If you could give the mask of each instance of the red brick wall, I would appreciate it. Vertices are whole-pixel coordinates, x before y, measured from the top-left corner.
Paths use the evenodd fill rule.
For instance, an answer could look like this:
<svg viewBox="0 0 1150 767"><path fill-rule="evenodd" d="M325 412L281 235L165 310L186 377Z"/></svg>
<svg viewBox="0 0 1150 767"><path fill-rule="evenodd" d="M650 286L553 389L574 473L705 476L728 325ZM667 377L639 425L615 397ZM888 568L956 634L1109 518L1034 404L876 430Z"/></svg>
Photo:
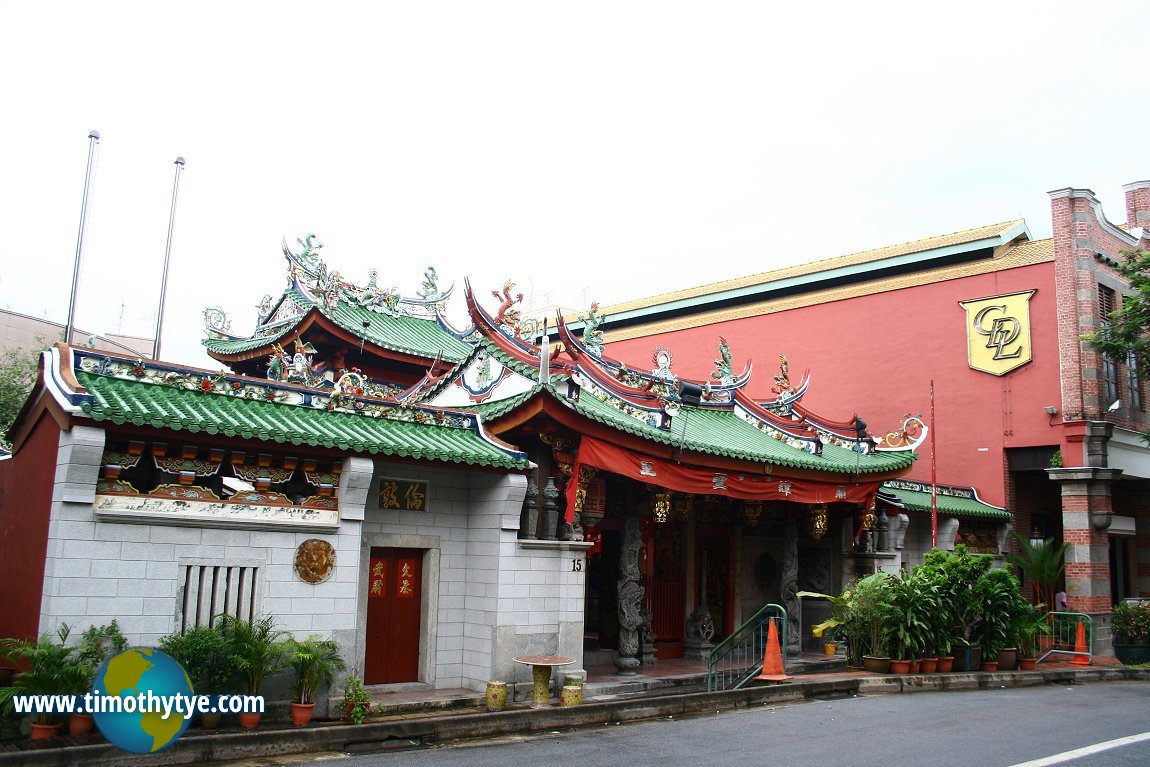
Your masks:
<svg viewBox="0 0 1150 767"><path fill-rule="evenodd" d="M1059 332L1059 350L1063 360L1062 372L1063 416L1066 420L1106 420L1118 426L1140 431L1150 429L1150 419L1145 411L1132 410L1128 393L1128 371L1123 360L1119 360L1118 385L1123 407L1114 413L1105 413L1110 401L1104 394L1101 359L1079 336L1097 331L1099 325L1098 288L1100 282L1120 291L1124 282L1114 269L1095 256L1102 254L1106 259L1121 261L1121 250L1131 249L1132 245L1098 220L1102 211L1090 190L1069 189L1052 192L1052 233L1055 255L1055 279L1058 296L1057 313ZM1136 195L1127 194L1128 205L1142 205L1142 197L1150 198L1150 189L1138 189ZM1080 464L1082 455L1064 455L1065 466ZM1146 387L1143 379L1143 408L1150 408L1146 400ZM1072 452L1079 453L1081 445L1075 445ZM1143 208L1150 214L1150 203Z"/></svg>
<svg viewBox="0 0 1150 767"><path fill-rule="evenodd" d="M1127 224L1128 228L1150 228L1150 181L1141 181L1124 186L1126 200Z"/></svg>
<svg viewBox="0 0 1150 767"><path fill-rule="evenodd" d="M38 633L50 515L60 437L60 428L49 415L44 414L20 448L11 458L0 462L0 589L3 605L0 611L0 637L17 637L34 638Z"/></svg>

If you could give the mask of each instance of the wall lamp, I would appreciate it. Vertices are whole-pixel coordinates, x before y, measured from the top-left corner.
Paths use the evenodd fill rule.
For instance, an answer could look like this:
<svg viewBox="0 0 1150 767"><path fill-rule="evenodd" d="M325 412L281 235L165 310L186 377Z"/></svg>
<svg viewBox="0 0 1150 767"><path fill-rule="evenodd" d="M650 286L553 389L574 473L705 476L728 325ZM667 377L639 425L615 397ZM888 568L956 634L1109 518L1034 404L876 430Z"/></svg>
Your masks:
<svg viewBox="0 0 1150 767"><path fill-rule="evenodd" d="M1054 425L1054 418L1058 413L1058 408L1054 406L1044 406L1044 412L1050 416L1049 424L1052 426Z"/></svg>

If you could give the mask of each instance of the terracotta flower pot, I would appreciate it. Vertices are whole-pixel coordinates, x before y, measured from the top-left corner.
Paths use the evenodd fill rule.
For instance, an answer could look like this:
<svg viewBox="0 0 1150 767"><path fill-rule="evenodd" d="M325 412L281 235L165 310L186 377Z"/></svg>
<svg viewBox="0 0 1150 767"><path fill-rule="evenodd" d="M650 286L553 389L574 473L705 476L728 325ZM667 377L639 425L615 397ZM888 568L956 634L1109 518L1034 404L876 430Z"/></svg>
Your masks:
<svg viewBox="0 0 1150 767"><path fill-rule="evenodd" d="M890 658L878 656L863 656L863 666L865 670L874 673L880 673L884 674L890 672Z"/></svg>
<svg viewBox="0 0 1150 767"><path fill-rule="evenodd" d="M205 730L213 730L218 728L222 719L222 714L218 712L213 713L204 713L200 715L200 727Z"/></svg>
<svg viewBox="0 0 1150 767"><path fill-rule="evenodd" d="M242 729L255 729L259 724L262 714L258 713L240 713L238 716L239 724Z"/></svg>
<svg viewBox="0 0 1150 767"><path fill-rule="evenodd" d="M304 704L293 702L290 704L291 712L291 721L294 726L305 726L309 724L314 714L315 703L310 703Z"/></svg>
<svg viewBox="0 0 1150 767"><path fill-rule="evenodd" d="M920 673L921 669L921 659L915 659L909 660L909 673L914 674Z"/></svg>
<svg viewBox="0 0 1150 767"><path fill-rule="evenodd" d="M32 723L30 740L43 740L56 737L62 727L62 723L44 724Z"/></svg>
<svg viewBox="0 0 1150 767"><path fill-rule="evenodd" d="M1021 658L1018 663L1019 669L1024 671L1035 670L1036 666L1036 659L1032 658Z"/></svg>
<svg viewBox="0 0 1150 767"><path fill-rule="evenodd" d="M891 673L898 674L906 674L910 672L911 662L909 659L891 659L889 662L889 668Z"/></svg>
<svg viewBox="0 0 1150 767"><path fill-rule="evenodd" d="M935 657L922 659L922 664L921 669L922 673L931 674L938 672L939 658Z"/></svg>
<svg viewBox="0 0 1150 767"><path fill-rule="evenodd" d="M986 672L997 672L998 670L999 664L997 660L993 661L986 660L988 661L982 661L980 667L981 671Z"/></svg>
<svg viewBox="0 0 1150 767"><path fill-rule="evenodd" d="M938 663L937 668L938 673L949 673L953 671L954 656L940 656L937 660Z"/></svg>
<svg viewBox="0 0 1150 767"><path fill-rule="evenodd" d="M69 719L69 734L72 736L80 736L90 734L94 728L94 720L91 715L78 713L73 713Z"/></svg>
<svg viewBox="0 0 1150 767"><path fill-rule="evenodd" d="M999 670L1003 671L1014 670L1017 666L1018 655L1017 648L1007 648L999 651L996 658Z"/></svg>

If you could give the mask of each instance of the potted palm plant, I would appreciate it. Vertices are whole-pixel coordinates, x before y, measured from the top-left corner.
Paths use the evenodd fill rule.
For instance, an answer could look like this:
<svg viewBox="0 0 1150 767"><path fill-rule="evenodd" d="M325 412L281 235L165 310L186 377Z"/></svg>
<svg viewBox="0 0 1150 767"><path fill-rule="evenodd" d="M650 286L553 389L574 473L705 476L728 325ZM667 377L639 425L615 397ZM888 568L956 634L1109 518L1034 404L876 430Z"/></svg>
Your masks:
<svg viewBox="0 0 1150 767"><path fill-rule="evenodd" d="M982 649L982 671L999 671L999 654L1006 649L1014 650L1016 655L1014 628L1017 616L1024 604L1020 595L1018 581L1008 568L988 570L976 582L975 594L982 602L982 618L978 625L978 636Z"/></svg>
<svg viewBox="0 0 1150 767"><path fill-rule="evenodd" d="M882 592L885 604L886 620L884 624L884 636L887 646L894 650L890 665L892 673L907 673L911 666L911 660L917 650L919 631L922 625L918 614L917 603L919 598L913 577L909 575L901 578L892 578Z"/></svg>
<svg viewBox="0 0 1150 767"><path fill-rule="evenodd" d="M977 631L985 613L985 602L977 589L978 580L991 569L993 558L989 555L976 555L971 553L964 544L957 544L953 552L934 550L926 554L921 566L926 574L939 585L939 597L947 606L946 615L951 620L950 636L948 642L954 652L953 670L974 670L980 667L981 647L976 643Z"/></svg>
<svg viewBox="0 0 1150 767"><path fill-rule="evenodd" d="M90 670L88 677L83 680L78 679L74 695L83 695L91 689L93 675L111 658L127 649L128 643L119 626L117 620L113 619L110 624L98 626L93 625L84 631L77 651L79 660L87 665ZM94 729L94 720L92 714L75 712L68 718L69 734L73 736L88 734Z"/></svg>
<svg viewBox="0 0 1150 767"><path fill-rule="evenodd" d="M245 687L245 692L251 696L260 695L265 677L282 668L285 647L281 639L285 632L275 629L275 617L269 616L262 619L247 621L228 614L220 617L219 627L225 638L228 656L234 664ZM245 729L254 729L260 721L261 712L239 713L240 726Z"/></svg>
<svg viewBox="0 0 1150 767"><path fill-rule="evenodd" d="M1052 603L1057 584L1064 570L1064 557L1067 546L1066 542L1055 546L1053 539L1047 539L1038 544L1034 544L1028 539L1014 531L1013 536L1018 544L1020 552L1008 554L1006 558L1009 563L1019 568L1024 575L1031 580L1034 589L1035 603L1047 610Z"/></svg>
<svg viewBox="0 0 1150 767"><path fill-rule="evenodd" d="M1025 609L1020 611L1017 617L1015 628L1019 659L1019 670L1034 670L1037 660L1037 643L1038 637L1049 633L1050 628L1036 606L1026 605Z"/></svg>
<svg viewBox="0 0 1150 767"><path fill-rule="evenodd" d="M228 650L226 638L219 627L200 626L188 630L183 634L172 634L160 640L160 648L180 664L188 674L195 692L199 694L218 696L232 691L231 687L237 670ZM200 726L204 729L214 729L219 726L221 714L217 712L205 712L200 714Z"/></svg>
<svg viewBox="0 0 1150 767"><path fill-rule="evenodd" d="M330 686L337 671L346 670L346 664L340 654L338 645L332 639L324 639L318 635L312 635L302 641L289 639L287 645L287 663L294 672L294 686L295 698L291 704L292 723L296 726L305 726L310 722L315 708L314 697L317 689Z"/></svg>
<svg viewBox="0 0 1150 767"><path fill-rule="evenodd" d="M854 588L847 588L838 596L814 592L804 591L796 592L799 598L814 598L827 600L831 607L831 614L828 619L811 627L812 636L823 640L824 653L830 655L835 654L840 639L846 642L848 665L858 666L861 660L856 633L852 631L850 611ZM835 649L828 650L828 646Z"/></svg>
<svg viewBox="0 0 1150 767"><path fill-rule="evenodd" d="M93 672L92 668L79 658L79 648L66 646L71 630L67 624L61 624L54 636L45 633L35 642L23 639L0 639L0 654L21 669L16 673L11 686L0 689L0 703L6 711L13 708L12 699L17 695L70 695L87 686ZM62 725L52 713L33 714L31 739L44 739L55 737Z"/></svg>
<svg viewBox="0 0 1150 767"><path fill-rule="evenodd" d="M851 620L863 634L866 647L862 665L869 671L886 674L889 670L890 660L886 645L888 616L890 609L889 604L884 595L884 591L894 578L891 574L880 571L860 580L854 590L851 602Z"/></svg>

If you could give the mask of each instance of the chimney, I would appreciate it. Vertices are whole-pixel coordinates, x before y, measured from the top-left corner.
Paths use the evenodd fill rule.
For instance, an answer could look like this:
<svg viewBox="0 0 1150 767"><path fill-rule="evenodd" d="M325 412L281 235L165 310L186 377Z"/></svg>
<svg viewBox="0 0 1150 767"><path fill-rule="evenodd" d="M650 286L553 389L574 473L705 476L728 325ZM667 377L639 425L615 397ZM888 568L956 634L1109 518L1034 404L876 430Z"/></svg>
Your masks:
<svg viewBox="0 0 1150 767"><path fill-rule="evenodd" d="M1125 193L1127 217L1126 221L1128 230L1137 237L1136 229L1150 230L1150 179L1126 184L1123 188Z"/></svg>

